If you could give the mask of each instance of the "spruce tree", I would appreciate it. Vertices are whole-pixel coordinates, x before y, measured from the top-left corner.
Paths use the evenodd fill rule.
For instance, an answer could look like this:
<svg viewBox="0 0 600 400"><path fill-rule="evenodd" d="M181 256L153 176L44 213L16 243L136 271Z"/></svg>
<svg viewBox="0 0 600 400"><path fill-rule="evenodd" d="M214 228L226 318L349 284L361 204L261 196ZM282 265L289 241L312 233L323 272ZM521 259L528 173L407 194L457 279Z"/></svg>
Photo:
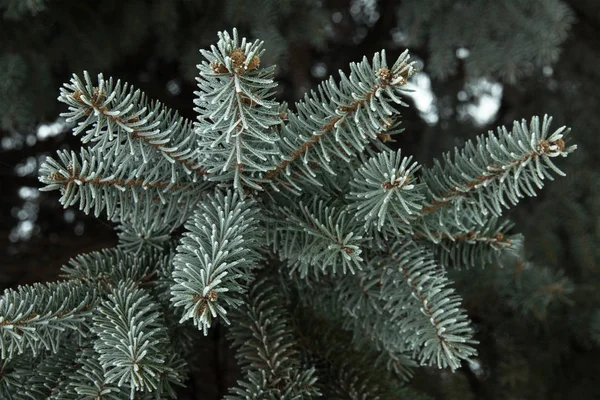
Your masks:
<svg viewBox="0 0 600 400"><path fill-rule="evenodd" d="M523 237L512 232L502 213L525 197L535 196L547 180L564 174L552 159L569 155L577 146L567 144L569 127L553 127L551 116L533 117L484 134L435 160L430 168L420 165L404 152L387 147L402 132L400 112L408 81L417 70L407 51L390 62L383 51L350 66L350 73L330 78L291 107L275 100L274 66L264 66L262 42L243 39L234 32L219 32L217 44L202 52L195 103L198 120L188 120L124 82L102 76L76 75L61 89L59 100L70 108L64 115L85 147L78 151L62 151L46 160L39 172L45 190L60 190L62 204L118 223L118 247L80 255L63 267L63 281L7 289L0 299L1 394L5 398L105 399L172 398L190 371L190 339L224 323L237 352L243 378L231 389L226 399L377 398L419 397L404 385L417 366L434 366L454 371L477 355L475 332L448 271L521 257Z"/></svg>

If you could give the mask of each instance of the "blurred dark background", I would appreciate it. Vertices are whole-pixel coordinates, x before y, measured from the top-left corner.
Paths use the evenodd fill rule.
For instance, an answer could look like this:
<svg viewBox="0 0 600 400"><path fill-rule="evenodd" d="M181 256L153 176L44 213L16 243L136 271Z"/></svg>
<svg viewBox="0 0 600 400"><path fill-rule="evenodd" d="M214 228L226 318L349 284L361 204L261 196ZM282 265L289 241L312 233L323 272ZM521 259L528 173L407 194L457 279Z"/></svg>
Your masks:
<svg viewBox="0 0 600 400"><path fill-rule="evenodd" d="M117 239L111 223L59 205L57 192L38 192L37 170L46 157L59 149L76 149L81 145L59 113L66 110L56 100L60 86L82 70L123 79L192 119L196 66L201 60L198 50L216 42L216 32L236 26L245 37L265 40L263 65L277 64L278 97L292 104L325 78L384 48L391 62L407 47L423 71L411 79L414 92L406 94L402 133L395 144L427 166L437 156L492 128L546 113L554 116L554 127L565 125L572 127L571 141L579 146L576 153L557 164L568 176L548 183L538 197L525 200L507 215L526 236L526 256L536 267L526 273L527 283L503 278L515 275L511 268L457 272L455 279L481 340L479 364L466 365L459 373L422 369L412 384L439 399L600 399L600 386L596 382L600 365L600 163L600 2L594 0L419 1L369 0L274 0L248 1L184 0L160 1L0 0L0 252L0 284L2 288L58 279L59 267L76 254L116 245ZM185 391L190 398L209 399L221 397L236 378L235 366L221 330L216 330L198 346L207 361Z"/></svg>

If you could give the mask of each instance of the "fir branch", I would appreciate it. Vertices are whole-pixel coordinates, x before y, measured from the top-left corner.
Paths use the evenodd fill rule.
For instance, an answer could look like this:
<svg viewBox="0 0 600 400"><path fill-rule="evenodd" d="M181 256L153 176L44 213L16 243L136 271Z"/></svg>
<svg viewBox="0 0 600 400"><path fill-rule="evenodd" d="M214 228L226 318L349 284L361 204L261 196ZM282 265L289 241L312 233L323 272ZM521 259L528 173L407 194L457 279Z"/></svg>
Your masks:
<svg viewBox="0 0 600 400"><path fill-rule="evenodd" d="M63 389L67 386L72 374L77 367L76 358L77 354L77 350L75 346L66 346L58 352L54 354L46 354L33 368L30 375L22 383L22 390L17 394L19 398L29 399L52 399L57 397Z"/></svg>
<svg viewBox="0 0 600 400"><path fill-rule="evenodd" d="M296 105L297 113L288 113L289 121L282 132L281 149L285 156L271 169L264 176L277 191L279 183L274 180L286 179L292 169L299 169L305 177L314 176L313 164L330 173L334 173L329 166L332 156L346 161L357 152L362 152L369 141L388 140L391 126L396 126L391 118L399 112L387 103L404 104L398 94L403 90L408 78L414 73L413 63L408 61L408 52L404 52L389 70L384 51L375 54L371 64L365 57L361 63L350 64L351 73L348 77L340 71L341 80L339 85L331 78L319 86L318 93L312 92ZM281 178L277 178L283 171L287 173Z"/></svg>
<svg viewBox="0 0 600 400"><path fill-rule="evenodd" d="M550 159L559 156L565 157L574 150L577 146L566 146L563 137L569 133L570 129L563 126L550 133L550 125L552 118L545 115L540 127L539 117L532 117L529 127L524 119L520 124L515 122L510 132L504 127L499 128L497 137L491 130L487 136L479 136L475 142L468 141L460 152L457 148L453 157L448 153L443 156L444 165L438 160L434 160L434 167L423 169L422 177L428 188L428 205L422 209L423 215L433 215L442 218L440 212L445 212L452 216L464 213L465 209L473 210L472 215L476 223L483 224L487 215L498 216L502 215L502 209L518 203L520 197L536 195L534 186L542 189L544 178L554 179L549 169L562 176L566 175Z"/></svg>
<svg viewBox="0 0 600 400"><path fill-rule="evenodd" d="M81 135L82 143L92 143L91 149L82 149L78 158L74 152L58 152L59 160L48 158L40 170L40 181L48 185L41 190L62 190L61 202L66 206L77 204L86 213L94 212L95 217L106 209L108 218L135 227L142 225L148 227L159 222L163 224L162 229L167 236L187 219L202 192L212 185L204 182L205 169L198 163L199 146L190 122L180 117L157 102L148 102L144 94L118 81L114 83L112 78L105 79L100 74L95 87L86 71L83 83L75 74L70 83L63 86L59 100L69 105L69 112L62 114L70 122L81 120L73 131L75 135Z"/></svg>
<svg viewBox="0 0 600 400"><path fill-rule="evenodd" d="M500 257L508 252L515 254L520 251L523 245L523 236L518 234L509 235L508 231L515 225L509 221L501 221L496 217L490 218L483 226L472 222L470 218L463 215L460 223L441 231L436 231L438 223L431 223L425 234L417 231L410 235L412 239L420 243L425 243L429 242L428 246L444 266L456 268L479 266L487 265L494 261L499 261Z"/></svg>
<svg viewBox="0 0 600 400"><path fill-rule="evenodd" d="M410 357L411 348L403 340L399 340L398 331L408 334L401 324L405 317L404 312L394 308L394 304L410 303L410 290L402 283L402 279L393 269L394 265L388 258L380 256L369 260L363 270L359 271L353 276L348 275L336 280L330 291L336 293L333 301L334 305L322 307L325 314L329 308L339 309L346 317L343 321L343 327L354 334L353 339L354 345L359 348L375 346L378 353L371 355L374 359L365 363L384 366L398 378L402 381L406 381L413 376L412 368L417 365Z"/></svg>
<svg viewBox="0 0 600 400"><path fill-rule="evenodd" d="M298 350L296 341L290 328L289 316L284 307L285 300L276 290L274 283L265 278L257 278L250 289L243 305L232 314L232 319L234 323L228 333L233 342L233 346L239 347L236 357L246 375L247 383L238 382L238 388L231 389L233 393L239 396L250 388L251 393L262 393L269 398L282 398L307 399L319 395L319 391L314 387L316 380L314 368L301 367L299 358L300 354ZM260 375L259 386L255 387L247 384L257 380ZM226 399L236 399L240 397L226 396Z"/></svg>
<svg viewBox="0 0 600 400"><path fill-rule="evenodd" d="M92 307L97 303L97 291L94 286L77 282L59 282L44 284L36 283L30 286L21 286L15 290L7 288L0 299L0 346L2 359L11 358L28 350L35 355L44 350L57 351L65 332L69 330L85 336Z"/></svg>
<svg viewBox="0 0 600 400"><path fill-rule="evenodd" d="M291 273L298 270L303 278L311 272L318 273L331 270L335 274L340 266L344 275L348 269L352 274L356 270L360 269L362 264L361 249L364 239L361 235L356 234L358 226L346 210L329 206L322 200L315 196L306 202L302 201L294 208L281 207L271 214L271 220L274 224L268 228L268 241L272 244L273 248L283 259L287 260Z"/></svg>
<svg viewBox="0 0 600 400"><path fill-rule="evenodd" d="M26 382L32 373L32 366L39 362L40 356L34 357L30 354L23 354L21 356L9 359L0 359L0 398L11 400L15 400L19 399L19 395L23 393L26 388Z"/></svg>
<svg viewBox="0 0 600 400"><path fill-rule="evenodd" d="M212 319L219 316L228 323L226 306L238 307L241 302L238 295L245 291L247 282L251 279L250 271L254 268L259 257L256 250L260 243L256 234L255 216L257 211L254 207L255 203L251 200L242 201L236 192L223 194L219 192L215 195L201 201L193 216L185 225L188 231L183 235L174 260L173 278L175 282L171 289L173 306L183 307L182 322L191 318L195 325L202 329L205 335L212 323Z"/></svg>
<svg viewBox="0 0 600 400"><path fill-rule="evenodd" d="M181 385L181 383L172 381L173 377L180 379L184 379L185 374L178 375L174 374L162 374L159 385L162 389L158 392L135 392L132 398L128 385L119 386L116 382L109 383L107 380L107 375L98 360L98 354L91 348L82 348L78 355L75 366L76 367L67 386L50 398L52 400L120 400L126 399L145 400L171 398L177 398L173 389L173 384ZM186 363L176 354L169 355L165 364L168 370L174 370L182 373L182 369L186 369Z"/></svg>
<svg viewBox="0 0 600 400"><path fill-rule="evenodd" d="M95 400L122 400L129 397L129 393L125 385L120 386L115 383L107 383L107 376L98 359L98 354L91 348L81 350L77 361L78 367L74 374L73 378L60 396L56 400L78 399Z"/></svg>
<svg viewBox="0 0 600 400"><path fill-rule="evenodd" d="M291 362L298 353L294 345L293 335L286 321L287 317L281 306L282 299L274 291L271 287L264 282L255 282L246 299L244 305L233 313L231 318L235 319L237 323L233 325L228 331L234 347L239 347L236 357L243 371L247 372L249 368L268 370L272 376L282 376L289 372Z"/></svg>
<svg viewBox="0 0 600 400"><path fill-rule="evenodd" d="M421 188L422 184L416 184L414 174L418 169L417 162L411 163L412 157L401 158L401 151L394 153L382 153L365 161L355 173L350 183L352 190L346 197L350 202L349 209L356 210L356 216L365 221L365 230L369 230L375 227L380 231L386 222L391 223L393 230L397 233L411 231L409 223L412 216L418 214L422 208L421 203L424 198Z"/></svg>
<svg viewBox="0 0 600 400"><path fill-rule="evenodd" d="M257 41L250 43L244 38L240 41L234 28L232 37L226 32L219 32L219 41L216 47L212 46L211 51L201 50L202 55L208 60L198 65L200 72L198 83L199 90L195 102L199 122L195 126L195 131L200 139L202 150L201 155L203 164L207 166L208 172L212 174L211 180L226 181L233 181L233 189L241 192L244 187L261 190L257 173L267 170L267 156L279 155L276 143L280 138L274 128L281 124L279 104L272 99L276 85L273 81L274 67L260 68L260 61L262 42Z"/></svg>
<svg viewBox="0 0 600 400"><path fill-rule="evenodd" d="M331 379L329 390L326 394L328 399L335 400L365 400L369 399L384 400L411 399L409 400L433 400L430 396L419 392L409 386L405 386L396 382L386 382L380 387L373 385L373 383L367 380L361 380L361 365L347 365L342 369L338 370L336 375ZM379 382L384 380L380 378Z"/></svg>
<svg viewBox="0 0 600 400"><path fill-rule="evenodd" d="M121 169L120 173L112 173L108 170L111 165L88 149L83 148L78 158L75 152L66 151L58 152L60 163L49 157L41 169L41 181L49 186L40 189L46 191L60 189L64 198L69 193L75 193L61 201L67 206L75 204L78 197L75 188L87 185L90 189L92 198L100 197L104 200L114 196L105 195L101 196L98 192L112 189L121 191L130 190L134 193L138 191L147 191L153 189L161 189L154 192L164 203L164 193L191 190L194 186L187 184L180 184L169 181L155 181L146 177L145 179L136 179L132 177L125 178L126 169ZM84 202L81 207L87 214L94 205L86 206ZM95 206L101 210L95 213L99 214L103 209L99 206ZM135 200L140 195L134 195L131 197Z"/></svg>
<svg viewBox="0 0 600 400"><path fill-rule="evenodd" d="M118 286L119 282L130 281L142 287L155 283L159 278L159 272L171 263L173 255L169 251L165 253L157 250L149 250L140 254L132 254L116 248L110 248L78 255L61 268L63 278L91 284L101 284L105 289Z"/></svg>
<svg viewBox="0 0 600 400"><path fill-rule="evenodd" d="M370 387L369 382L359 381L358 372L356 371L357 367L351 368L353 367L346 366L346 368L339 369L333 382L332 392L328 395L327 399L346 400L365 400L373 398L380 400L380 396L373 397L378 388Z"/></svg>
<svg viewBox="0 0 600 400"><path fill-rule="evenodd" d="M164 170L165 164L157 164L151 167L144 179L136 178L141 170L148 167L137 164L127 153L123 152L113 161L107 160L92 150L82 148L78 157L75 152L62 151L58 153L58 160L48 157L40 169L40 181L47 185L39 190L45 191L60 190L62 195L60 201L66 207L78 204L80 209L87 213L93 212L97 218L105 209L109 219L124 222L137 220L141 217L149 226L152 220L161 220L173 230L185 219L200 195L207 189L208 183L179 183L175 180L167 181L153 178L168 176L168 170ZM112 169L118 164L117 170ZM157 218L157 214L163 217Z"/></svg>
<svg viewBox="0 0 600 400"><path fill-rule="evenodd" d="M166 225L161 221L155 219L149 224L142 220L139 220L122 223L115 229L118 231L119 242L118 246L125 251L137 254L142 254L148 249L163 250L172 239L173 231L172 226Z"/></svg>
<svg viewBox="0 0 600 400"><path fill-rule="evenodd" d="M413 375L411 369L417 364L407 359L400 360L396 358L397 364L403 363L398 371L388 368L388 372L383 367L387 364L380 362L390 355L383 351L378 351L370 340L364 337L357 340L353 337L352 333L341 328L344 324L338 313L339 307L335 300L327 296L314 296L307 301L311 307L298 306L294 313L294 331L298 337L307 361L315 364L320 379L316 383L327 399L340 395L345 398L339 390L342 383L347 384L346 388L354 387L368 393L373 397L377 396L381 399L393 399L397 395L396 391L398 384L407 380ZM370 365L369 369L360 369L360 365ZM305 320L310 320L312 324L305 324ZM296 295L305 296L301 291ZM392 370L395 376L391 375Z"/></svg>
<svg viewBox="0 0 600 400"><path fill-rule="evenodd" d="M194 181L206 173L205 169L198 163L198 148L195 143L191 122L167 109L159 102L149 102L143 93L118 80L115 84L112 78L104 79L102 74L98 74L98 85L94 86L88 72L84 71L85 84L75 73L70 83L65 84L58 99L69 106L69 112L60 114L70 122L82 119L72 133L80 135L88 126L92 126L81 139L83 143L97 142L93 149L107 155L115 155L124 150L129 149L132 155L139 152L145 163L152 162L159 162L163 159L174 165L179 164L186 175L194 172L197 176L192 177ZM160 158L153 156L153 152L160 154ZM136 140L143 146L135 145Z"/></svg>
<svg viewBox="0 0 600 400"><path fill-rule="evenodd" d="M368 312L374 315L381 315L383 311L383 306L385 299L382 295L381 291L383 272L384 268L372 268L372 261L368 267L344 279L339 280L336 284L336 290L339 301L345 314L354 318L361 319L364 313Z"/></svg>
<svg viewBox="0 0 600 400"><path fill-rule="evenodd" d="M454 293L454 289L448 287L450 282L446 277L444 270L433 262L422 249L410 242L406 243L392 250L391 260L396 264L411 292L412 298L416 301L419 314L411 313L401 322L402 330L406 333L413 332L407 339L422 364L435 365L441 368L448 367L454 370L460 367L461 360L466 360L476 354L476 350L470 344L478 343L472 339L473 332L466 315L460 307L461 298ZM401 307L405 308L405 302L397 304L393 301L388 303L388 309L395 309ZM427 322L421 320L424 315Z"/></svg>
<svg viewBox="0 0 600 400"><path fill-rule="evenodd" d="M106 375L106 384L116 383L119 387L125 385L130 387L130 399L136 391L145 392L162 392L161 377L165 375L174 375L173 380L180 381L181 377L177 376L178 372L165 363L168 352L163 351L165 347L170 348L163 316L158 306L143 289L134 286L132 282L122 281L118 287L114 288L95 310L93 330L98 337L94 344L94 349L99 355L99 361Z"/></svg>
<svg viewBox="0 0 600 400"><path fill-rule="evenodd" d="M314 390L310 390L314 379L310 371L299 372L295 372L292 378L279 388L273 389L272 384L268 376L268 372L264 370L250 371L247 376L245 381L238 381L238 386L233 387L230 394L224 397L225 400L246 400L250 399L261 400L277 400L281 399L304 400L312 399L319 393Z"/></svg>

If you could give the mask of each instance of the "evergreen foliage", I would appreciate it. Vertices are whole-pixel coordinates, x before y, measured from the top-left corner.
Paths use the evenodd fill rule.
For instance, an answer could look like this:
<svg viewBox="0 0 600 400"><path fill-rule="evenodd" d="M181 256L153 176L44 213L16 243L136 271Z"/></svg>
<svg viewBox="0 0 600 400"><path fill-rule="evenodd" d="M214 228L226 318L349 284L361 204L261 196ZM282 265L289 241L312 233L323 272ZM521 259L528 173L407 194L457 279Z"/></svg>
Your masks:
<svg viewBox="0 0 600 400"><path fill-rule="evenodd" d="M229 400L244 399L254 396L261 398L281 398L300 399L317 397L321 394L314 384L317 380L314 368L303 368L299 350L290 325L290 317L286 311L284 297L277 292L275 283L258 276L247 294L243 305L235 311L234 324L229 332L234 346L240 348L237 357L247 380L239 382L240 387L236 387L231 390L235 395L224 397ZM249 380L254 387L247 386Z"/></svg>
<svg viewBox="0 0 600 400"><path fill-rule="evenodd" d="M473 76L493 75L514 83L519 78L530 73L537 66L550 65L558 59L561 44L566 38L569 29L574 20L574 14L565 3L559 0L507 1L498 2L488 1L471 2L467 0L454 1L448 0L440 0L433 6L427 2L411 1L403 2L398 10L399 25L405 28L408 45L417 45L426 41L432 56L430 60L430 71L435 77L446 78L455 73L459 66L459 58L465 58L464 67L468 75ZM467 51L469 56L457 57L455 51L457 47ZM473 26L462 24L458 27L455 21L469 21Z"/></svg>
<svg viewBox="0 0 600 400"><path fill-rule="evenodd" d="M62 2L43 0L0 0L0 69L0 128L15 132L32 127L36 121L53 119L57 112L53 93L65 74L84 69L95 68L94 73L114 68L125 62L131 64L136 62L141 48L152 48L144 62L149 64L180 63L179 84L193 83L197 75L196 65L198 46L213 43L213 32L223 27L222 20L230 26L243 26L255 36L267 39L270 51L266 56L270 62L287 57L287 45L294 40L307 40L314 48L324 48L328 15L316 0L272 0L249 3L244 1L188 0L157 2L153 0L130 0L125 3L115 0L106 0L100 3L72 1ZM30 80L35 80L37 85L27 85Z"/></svg>
<svg viewBox="0 0 600 400"><path fill-rule="evenodd" d="M219 34L218 44L203 52L196 104L199 119L193 124L128 85L100 75L95 83L87 72L65 84L58 99L70 107L64 116L76 124L72 130L87 146L78 153L59 150L57 159L50 156L39 171L46 190L60 190L64 207L75 205L88 214L103 214L120 225L120 247L77 257L64 267L66 281L8 289L0 299L1 390L10 398L21 398L23 378L33 398L174 398L174 386L185 383L191 346L177 334L189 319L205 336L215 323L228 323L244 376L226 398L308 398L331 394L331 398L394 398L394 393L412 393L401 386L415 366L434 366L454 371L477 356L474 329L446 267L474 266L520 252L521 237L508 234L510 225L499 217L522 198L534 196L546 180L563 174L552 159L569 155L577 146L567 145L569 128L551 128L552 117L532 118L481 136L424 168L384 144L400 131L399 107L409 78L417 71L406 51L390 64L384 51L350 66L350 74L328 79L291 109L273 100L273 68L261 66L262 43L239 39L236 31ZM339 337L356 356L372 361L380 376L365 374L331 354ZM534 313L547 308L557 291L539 292L522 277L522 292L536 294L524 308ZM568 285L562 278L547 273L547 284Z"/></svg>
<svg viewBox="0 0 600 400"><path fill-rule="evenodd" d="M173 306L182 306L184 310L181 321L192 319L195 325L203 329L205 336L213 318L218 316L229 322L226 318L227 310L224 305L236 307L243 302L235 296L246 291L246 283L252 280L252 270L256 265L259 258L255 248L260 243L256 238L253 215L256 211L251 200L242 202L238 196L232 193L228 195L217 194L214 199L209 198L199 206L186 226L188 230L182 239L174 260L173 279L175 283L171 289Z"/></svg>

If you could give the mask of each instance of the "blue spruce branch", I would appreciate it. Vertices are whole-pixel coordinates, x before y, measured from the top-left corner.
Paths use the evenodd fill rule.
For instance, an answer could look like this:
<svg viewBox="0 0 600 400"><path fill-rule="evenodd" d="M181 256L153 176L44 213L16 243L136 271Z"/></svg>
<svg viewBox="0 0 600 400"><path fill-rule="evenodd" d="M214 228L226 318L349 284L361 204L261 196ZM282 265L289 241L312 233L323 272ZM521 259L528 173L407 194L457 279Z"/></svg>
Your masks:
<svg viewBox="0 0 600 400"><path fill-rule="evenodd" d="M226 398L311 398L321 393L356 398L402 392L401 384L418 364L455 370L476 356L474 330L445 269L483 265L520 251L522 240L500 216L523 197L536 195L546 179L563 174L552 159L569 155L576 147L565 144L569 128L550 129L551 117L534 118L477 138L425 168L386 145L400 130L399 107L409 78L417 71L406 51L389 67L384 51L350 66L350 74L328 79L291 109L275 100L274 67L262 67L262 42L240 39L236 31L219 33L218 44L202 52L195 104L198 120L192 123L127 84L99 75L95 82L86 72L63 86L59 99L70 107L65 115L85 146L80 152L59 151L56 158L48 158L39 171L44 190L60 190L62 203L119 223L119 247L76 257L62 270L67 281L6 290L0 300L1 392L12 399L23 389L33 398L157 398L176 395L175 387L185 380L192 330L205 333L219 319L229 324L244 376ZM510 297L512 306L542 317L556 300L567 301L571 285L564 277L531 269L519 274ZM325 327L334 320L353 349L385 374L367 376L341 362L334 377L318 366L319 355L301 347L307 343L325 343L336 336ZM324 337L312 340L298 324L311 322ZM330 348L319 362L336 364ZM293 296L308 312L289 307ZM24 366L19 357L30 360L32 367ZM24 376L30 388L17 382Z"/></svg>

